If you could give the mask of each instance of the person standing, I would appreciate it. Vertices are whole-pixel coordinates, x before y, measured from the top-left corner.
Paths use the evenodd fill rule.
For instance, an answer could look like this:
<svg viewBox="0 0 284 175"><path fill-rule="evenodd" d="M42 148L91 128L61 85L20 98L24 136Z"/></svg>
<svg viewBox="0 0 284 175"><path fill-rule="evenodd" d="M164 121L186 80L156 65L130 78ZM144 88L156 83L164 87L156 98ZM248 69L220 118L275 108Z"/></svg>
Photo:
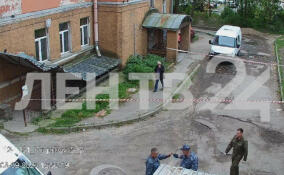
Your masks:
<svg viewBox="0 0 284 175"><path fill-rule="evenodd" d="M157 65L154 70L156 74L156 80L155 85L154 92L157 92L158 88L158 84L160 80L162 85L162 90L164 87L163 79L164 77L164 71L165 71L164 67L160 61L159 62L158 60Z"/></svg>
<svg viewBox="0 0 284 175"><path fill-rule="evenodd" d="M147 158L146 165L146 175L153 175L156 170L157 170L160 165L160 160L162 160L170 157L172 154L165 155L159 154L158 150L157 148L153 148L152 147L151 152L150 156Z"/></svg>
<svg viewBox="0 0 284 175"><path fill-rule="evenodd" d="M186 144L181 148L181 149L183 153L183 155L174 154L172 155L176 158L182 159L181 164L180 162L180 166L187 169L191 169L195 171L199 170L198 169L198 158L196 154L190 150L190 146Z"/></svg>
<svg viewBox="0 0 284 175"><path fill-rule="evenodd" d="M235 135L227 147L225 151L226 155L233 147L232 160L232 164L230 170L230 175L239 175L239 163L243 158L243 162L247 160L248 150L248 142L244 139L243 134L243 130L242 128L238 128L237 131L236 135Z"/></svg>

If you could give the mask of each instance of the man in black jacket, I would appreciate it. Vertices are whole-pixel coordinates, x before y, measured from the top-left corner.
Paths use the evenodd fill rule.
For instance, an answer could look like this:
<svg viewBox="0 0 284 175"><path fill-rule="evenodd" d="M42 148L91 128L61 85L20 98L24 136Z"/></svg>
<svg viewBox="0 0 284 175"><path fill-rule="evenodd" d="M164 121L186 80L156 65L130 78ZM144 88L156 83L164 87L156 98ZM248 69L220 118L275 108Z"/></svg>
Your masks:
<svg viewBox="0 0 284 175"><path fill-rule="evenodd" d="M155 85L154 92L157 92L158 88L158 85L160 79L162 86L162 90L164 87L163 79L164 77L164 70L165 72L164 66L160 63L162 62L158 61L154 71L155 71L156 75L156 80Z"/></svg>

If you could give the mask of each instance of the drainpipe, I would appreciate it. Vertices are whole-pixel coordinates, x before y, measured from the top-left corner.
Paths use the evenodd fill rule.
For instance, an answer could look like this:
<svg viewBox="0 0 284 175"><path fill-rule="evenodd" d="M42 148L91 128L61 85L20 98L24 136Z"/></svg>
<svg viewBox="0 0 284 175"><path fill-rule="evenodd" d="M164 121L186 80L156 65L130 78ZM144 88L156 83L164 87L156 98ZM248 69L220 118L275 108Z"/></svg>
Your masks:
<svg viewBox="0 0 284 175"><path fill-rule="evenodd" d="M98 17L97 10L98 12L97 4L97 0L94 0L94 29L95 35L94 33L95 45L95 49L98 56L99 57L101 57L101 54L99 48L98 32Z"/></svg>

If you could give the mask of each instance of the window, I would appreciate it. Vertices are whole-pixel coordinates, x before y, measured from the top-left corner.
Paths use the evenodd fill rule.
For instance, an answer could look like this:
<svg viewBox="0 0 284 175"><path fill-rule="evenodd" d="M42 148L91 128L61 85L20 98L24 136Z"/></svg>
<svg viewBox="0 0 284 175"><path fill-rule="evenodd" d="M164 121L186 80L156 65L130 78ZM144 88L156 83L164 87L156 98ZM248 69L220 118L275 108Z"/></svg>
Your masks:
<svg viewBox="0 0 284 175"><path fill-rule="evenodd" d="M236 38L229 37L223 36L216 36L213 43L215 45L223 46L227 47L231 47L235 48L236 46Z"/></svg>
<svg viewBox="0 0 284 175"><path fill-rule="evenodd" d="M154 0L150 0L150 5L153 9L154 7Z"/></svg>
<svg viewBox="0 0 284 175"><path fill-rule="evenodd" d="M167 8L166 10L167 7L166 0L163 0L163 13L167 13Z"/></svg>
<svg viewBox="0 0 284 175"><path fill-rule="evenodd" d="M80 25L81 41L81 46L84 46L89 45L89 18L84 18L80 19Z"/></svg>
<svg viewBox="0 0 284 175"><path fill-rule="evenodd" d="M61 50L61 54L62 54L66 53L70 51L70 42L69 29L69 25L66 21L66 23L63 23L59 25L60 42Z"/></svg>
<svg viewBox="0 0 284 175"><path fill-rule="evenodd" d="M238 46L239 45L241 44L240 39L240 35L238 35L237 42Z"/></svg>
<svg viewBox="0 0 284 175"><path fill-rule="evenodd" d="M40 30L35 30L35 42L36 54L36 58L38 61L42 61L46 60L48 56L47 57L48 42L47 38L46 29L38 29Z"/></svg>
<svg viewBox="0 0 284 175"><path fill-rule="evenodd" d="M32 164L30 163L22 157L20 157L17 161L12 164L15 166L12 166L7 169L3 172L2 171L1 175L41 175L41 173L35 168L31 166L32 167L28 167Z"/></svg>

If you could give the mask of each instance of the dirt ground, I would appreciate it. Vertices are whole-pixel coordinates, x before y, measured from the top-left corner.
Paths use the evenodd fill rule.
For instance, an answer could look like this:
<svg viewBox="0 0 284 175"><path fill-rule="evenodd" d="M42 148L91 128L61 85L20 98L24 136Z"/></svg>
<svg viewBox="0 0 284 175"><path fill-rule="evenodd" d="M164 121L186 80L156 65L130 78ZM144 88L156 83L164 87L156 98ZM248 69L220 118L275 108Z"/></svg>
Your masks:
<svg viewBox="0 0 284 175"><path fill-rule="evenodd" d="M98 130L88 130L83 132L60 135L44 135L36 133L26 136L18 136L3 132L11 141L20 148L30 147L30 153L26 149L25 154L33 161L41 164L53 162L70 163L66 168L50 168L54 175L88 175L103 167L108 167L96 174L117 174L140 175L145 174L145 161L152 147L158 147L161 153L181 152L177 149L186 143L190 145L199 158L199 170L218 175L228 175L231 162L230 157L222 153L238 128L243 127L244 135L249 144L248 161L240 163L240 175L283 175L284 169L284 117L281 104L267 102L254 104L258 109L248 107L243 101L239 102L243 108L225 109L231 104L221 102L214 106L210 105L206 107L206 104L217 104L212 102L196 101L193 106L182 110L163 110L154 117L145 121L115 128L109 128ZM227 92L225 87L235 78L239 70L236 65L228 64L219 65L214 73L206 72L210 62L205 58L202 64L202 68L194 80L194 84L189 90L196 99L200 98L237 99L242 98L242 92L252 91L246 101L261 100L279 100L276 69L268 63L276 62L273 52L273 48L271 44L273 38L262 35L249 34L245 33L243 42L241 59L261 62L269 64L256 64L244 62L246 72L240 85L231 91ZM191 50L202 53L209 53L208 41L211 37L205 34L199 34L199 40L191 46ZM71 146L78 149L65 152L61 151L54 153L46 152L47 148L61 147L66 148ZM172 165L178 165L179 161L171 157L161 162ZM253 86L253 90L247 89L254 81L261 82L262 78L265 82L259 86ZM270 118L268 122L261 121L262 114L269 114ZM270 77L266 80L264 72L268 70ZM193 59L193 55L188 54L188 59ZM40 167L45 173L49 170ZM36 147L45 148L40 151Z"/></svg>

